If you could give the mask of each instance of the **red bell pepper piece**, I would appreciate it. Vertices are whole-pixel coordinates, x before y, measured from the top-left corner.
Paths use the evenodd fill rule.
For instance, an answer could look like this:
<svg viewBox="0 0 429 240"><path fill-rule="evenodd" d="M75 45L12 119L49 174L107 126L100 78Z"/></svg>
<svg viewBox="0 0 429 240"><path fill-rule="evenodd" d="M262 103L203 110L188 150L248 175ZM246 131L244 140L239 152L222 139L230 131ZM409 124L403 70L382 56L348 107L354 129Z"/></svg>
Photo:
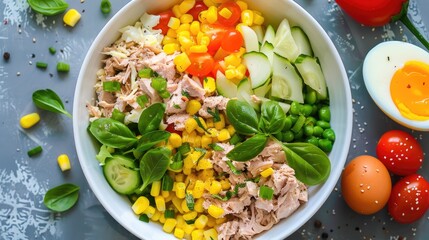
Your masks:
<svg viewBox="0 0 429 240"><path fill-rule="evenodd" d="M341 8L356 21L367 26L382 26L388 23L400 20L416 37L428 50L429 48L429 43L421 33L417 29L410 20L407 15L409 0L335 0Z"/></svg>

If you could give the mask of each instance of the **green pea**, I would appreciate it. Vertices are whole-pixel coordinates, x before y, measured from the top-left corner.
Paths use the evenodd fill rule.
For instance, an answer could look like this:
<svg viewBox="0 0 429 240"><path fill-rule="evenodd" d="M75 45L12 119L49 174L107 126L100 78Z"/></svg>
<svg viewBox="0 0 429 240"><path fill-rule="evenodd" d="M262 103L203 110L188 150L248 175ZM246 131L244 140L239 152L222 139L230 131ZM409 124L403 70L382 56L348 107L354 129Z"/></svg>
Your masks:
<svg viewBox="0 0 429 240"><path fill-rule="evenodd" d="M317 97L316 93L313 89L309 88L307 88L307 92L304 97L304 99L305 103L309 104L313 105L312 104L316 103L317 99Z"/></svg>
<svg viewBox="0 0 429 240"><path fill-rule="evenodd" d="M304 134L307 136L312 136L314 132L314 128L313 125L305 125L304 128Z"/></svg>
<svg viewBox="0 0 429 240"><path fill-rule="evenodd" d="M299 117L299 115L289 115L288 118L289 116L292 121L292 124L295 124L297 121Z"/></svg>
<svg viewBox="0 0 429 240"><path fill-rule="evenodd" d="M319 109L317 105L312 105L312 111L311 116L316 116L317 114Z"/></svg>
<svg viewBox="0 0 429 240"><path fill-rule="evenodd" d="M306 104L302 106L301 109L301 113L305 116L307 117L310 116L313 110L313 106L311 105Z"/></svg>
<svg viewBox="0 0 429 240"><path fill-rule="evenodd" d="M282 141L285 142L292 142L294 139L294 133L292 131L288 130L288 131L282 133Z"/></svg>
<svg viewBox="0 0 429 240"><path fill-rule="evenodd" d="M291 110L289 110L291 114L297 115L299 114L301 109L301 105L298 102L294 101L291 104L290 109Z"/></svg>
<svg viewBox="0 0 429 240"><path fill-rule="evenodd" d="M328 153L329 152L331 151L333 146L332 141L331 141L328 139L319 139L318 145L319 143L319 148L323 151Z"/></svg>
<svg viewBox="0 0 429 240"><path fill-rule="evenodd" d="M290 130L290 128L291 128L293 124L292 122L292 118L289 116L287 116L284 121L284 126L282 130L284 132L288 130Z"/></svg>
<svg viewBox="0 0 429 240"><path fill-rule="evenodd" d="M307 142L316 146L317 148L319 145L319 139L317 137L311 136L307 138L306 141Z"/></svg>
<svg viewBox="0 0 429 240"><path fill-rule="evenodd" d="M319 119L324 121L329 122L331 118L331 114L330 111L329 106L324 106L319 109Z"/></svg>
<svg viewBox="0 0 429 240"><path fill-rule="evenodd" d="M294 138L296 139L294 140L299 140L303 138L304 133L304 129L302 128L297 132L296 131Z"/></svg>
<svg viewBox="0 0 429 240"><path fill-rule="evenodd" d="M308 125L316 125L317 119L311 116L309 117L307 117L306 120L305 124Z"/></svg>
<svg viewBox="0 0 429 240"><path fill-rule="evenodd" d="M333 129L331 128L326 129L324 130L322 135L323 137L324 138L332 141L333 143L335 140L335 133Z"/></svg>
<svg viewBox="0 0 429 240"><path fill-rule="evenodd" d="M322 136L323 132L324 131L322 127L318 126L314 126L313 131L313 135L317 137L321 137Z"/></svg>
<svg viewBox="0 0 429 240"><path fill-rule="evenodd" d="M323 121L324 120L320 120L316 122L316 125L322 127L323 129L327 129L331 127L329 122Z"/></svg>

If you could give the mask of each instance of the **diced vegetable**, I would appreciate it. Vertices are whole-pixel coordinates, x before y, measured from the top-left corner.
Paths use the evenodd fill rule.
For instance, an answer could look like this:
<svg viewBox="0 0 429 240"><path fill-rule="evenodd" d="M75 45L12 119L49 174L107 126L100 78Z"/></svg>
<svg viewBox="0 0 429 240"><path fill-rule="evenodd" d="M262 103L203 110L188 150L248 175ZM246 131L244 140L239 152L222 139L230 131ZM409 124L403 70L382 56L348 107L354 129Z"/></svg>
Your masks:
<svg viewBox="0 0 429 240"><path fill-rule="evenodd" d="M271 96L279 99L295 101L302 103L303 101L303 95L302 91L303 87L302 81L300 77L291 63L286 59L274 53L273 62L273 72L271 92Z"/></svg>
<svg viewBox="0 0 429 240"><path fill-rule="evenodd" d="M22 118L21 116L20 123L19 121L21 127L26 129L29 128L30 128L36 124L40 121L40 117L38 113L32 113L25 115Z"/></svg>
<svg viewBox="0 0 429 240"><path fill-rule="evenodd" d="M64 23L69 26L74 27L80 19L81 18L81 14L75 9L71 9L67 11L63 18Z"/></svg>
<svg viewBox="0 0 429 240"><path fill-rule="evenodd" d="M63 172L71 169L71 166L70 161L68 155L64 154L62 154L58 156L57 161L60 168Z"/></svg>
<svg viewBox="0 0 429 240"><path fill-rule="evenodd" d="M32 157L42 152L42 150L43 150L41 146L36 146L38 147L35 147L29 150L27 153L29 157Z"/></svg>

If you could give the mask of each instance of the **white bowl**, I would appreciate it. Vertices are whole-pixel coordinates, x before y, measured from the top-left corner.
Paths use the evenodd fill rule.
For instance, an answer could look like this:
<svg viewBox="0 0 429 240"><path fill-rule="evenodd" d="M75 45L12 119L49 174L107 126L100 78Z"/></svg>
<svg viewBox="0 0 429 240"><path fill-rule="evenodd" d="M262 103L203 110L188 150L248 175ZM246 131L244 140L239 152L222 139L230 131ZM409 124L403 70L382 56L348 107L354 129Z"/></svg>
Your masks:
<svg viewBox="0 0 429 240"><path fill-rule="evenodd" d="M336 141L330 156L332 167L331 173L327 181L320 185L309 188L309 202L303 205L291 216L283 220L268 231L259 235L257 239L283 239L293 233L313 216L329 196L336 184L339 178L347 156L350 144L352 125L352 110L351 95L347 76L339 55L330 39L319 24L306 11L293 1L283 0L271 0L269 5L266 1L250 0L247 2L251 8L265 13L266 21L276 26L285 17L293 24L299 25L307 33L313 47L315 55L319 57L328 85L331 104L331 124L336 133ZM114 16L101 31L93 43L86 56L79 76L74 97L73 121L74 135L77 152L82 169L91 188L103 206L119 223L136 236L143 239L177 239L172 235L164 233L160 225L152 223L147 224L140 221L132 211L130 202L124 197L113 191L105 179L95 156L99 149L87 131L89 116L84 104L93 101L95 95L93 86L96 80L96 72L101 67L102 49L115 41L119 36L118 29L127 25L134 24L145 11L152 13L167 9L178 1L172 0L155 1L139 0L134 0L129 3Z"/></svg>

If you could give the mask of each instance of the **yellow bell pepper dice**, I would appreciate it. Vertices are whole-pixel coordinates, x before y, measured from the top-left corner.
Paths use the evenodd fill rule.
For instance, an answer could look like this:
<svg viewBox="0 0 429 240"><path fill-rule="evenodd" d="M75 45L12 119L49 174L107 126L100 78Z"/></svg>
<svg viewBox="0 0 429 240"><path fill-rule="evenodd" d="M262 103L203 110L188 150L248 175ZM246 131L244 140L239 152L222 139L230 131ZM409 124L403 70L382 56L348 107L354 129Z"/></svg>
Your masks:
<svg viewBox="0 0 429 240"><path fill-rule="evenodd" d="M80 19L81 18L81 14L75 9L71 9L67 11L63 18L64 23L69 26L74 27Z"/></svg>

